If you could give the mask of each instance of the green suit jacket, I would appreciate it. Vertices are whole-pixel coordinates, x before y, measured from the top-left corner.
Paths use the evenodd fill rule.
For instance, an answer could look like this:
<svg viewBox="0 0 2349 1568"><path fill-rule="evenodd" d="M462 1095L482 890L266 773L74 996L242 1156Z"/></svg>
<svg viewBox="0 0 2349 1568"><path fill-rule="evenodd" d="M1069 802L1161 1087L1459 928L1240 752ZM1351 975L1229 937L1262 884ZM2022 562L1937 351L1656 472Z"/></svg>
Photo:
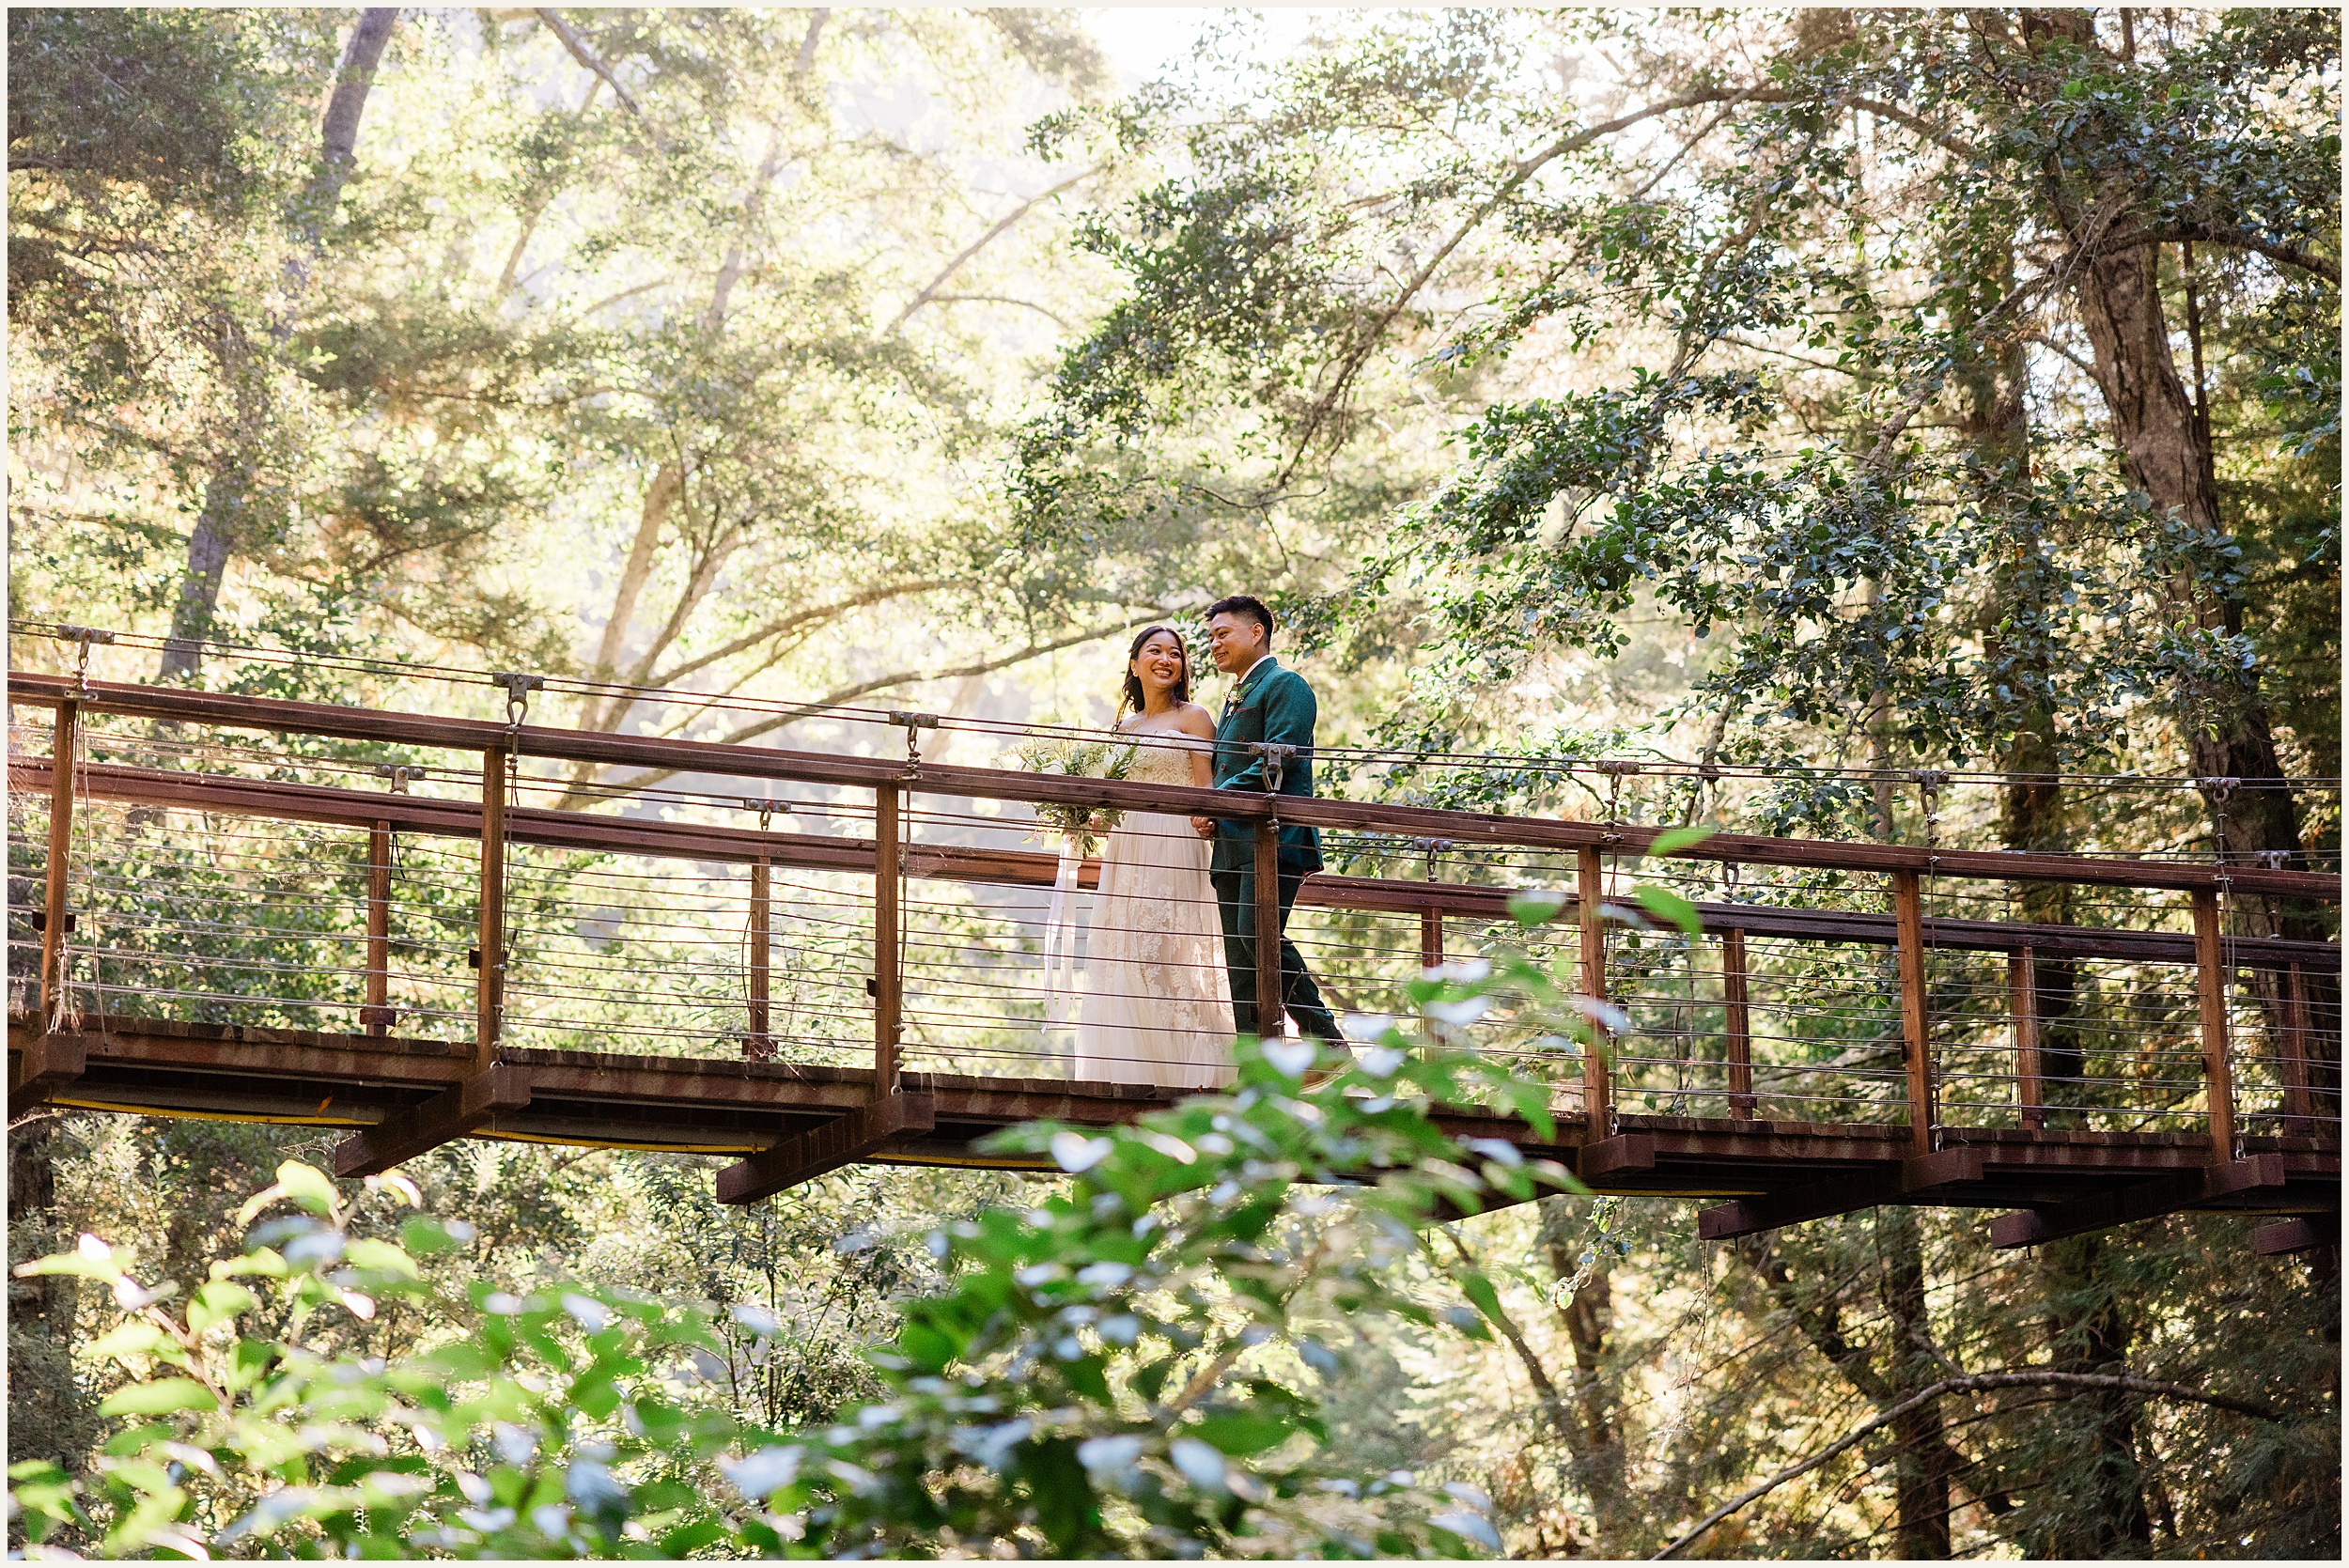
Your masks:
<svg viewBox="0 0 2349 1568"><path fill-rule="evenodd" d="M1314 795L1312 753L1318 704L1307 681L1268 656L1255 665L1227 699L1217 731L1212 774L1215 787L1262 793L1266 784L1265 758L1251 747L1259 742L1292 747L1294 752L1282 763L1278 794L1307 797ZM1253 826L1248 820L1219 820L1210 867L1215 872L1247 872L1254 869ZM1322 868L1317 831L1311 826L1283 826L1280 832L1280 868L1286 874L1309 873Z"/></svg>

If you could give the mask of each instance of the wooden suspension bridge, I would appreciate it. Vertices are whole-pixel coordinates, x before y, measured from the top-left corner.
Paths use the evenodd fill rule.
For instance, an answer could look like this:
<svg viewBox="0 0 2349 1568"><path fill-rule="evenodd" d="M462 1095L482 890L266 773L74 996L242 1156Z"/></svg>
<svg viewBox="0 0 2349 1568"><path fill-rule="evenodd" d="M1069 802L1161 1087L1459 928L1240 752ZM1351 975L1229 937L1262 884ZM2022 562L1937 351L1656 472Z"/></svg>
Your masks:
<svg viewBox="0 0 2349 1568"><path fill-rule="evenodd" d="M981 842L1008 803L1214 815L1253 826L1265 901L1281 825L1426 853L1427 877L1314 876L1299 910L1361 930L1416 924L1416 942L1363 953L1361 970L1411 975L1445 960L1448 929L1505 922L1512 857L1561 872L1582 992L1623 1009L1612 1048L1563 1056L1553 1036L1537 1064L1562 1079L1555 1137L1476 1107L1442 1110L1447 1126L1562 1162L1598 1192L1703 1200L1700 1234L1721 1239L1890 1202L1994 1209L1993 1240L2016 1247L2186 1209L2271 1216L2254 1235L2263 1252L2334 1244L2342 1148L2338 943L2245 934L2231 908L2338 908L2341 878L2312 870L1718 834L1649 864L1728 877L1733 897L1696 898L1705 938L1669 954L1610 925L1610 868L1645 854L1659 830L945 766L914 755L892 759L612 735L524 723L470 720L15 673L11 711L48 717L49 748L10 753L12 864L39 871L39 902L11 914L11 985L10 1116L38 1105L350 1128L334 1157L343 1175L377 1172L457 1138L482 1137L734 1157L716 1176L722 1199L748 1203L855 1161L1020 1166L973 1146L993 1130L1035 1118L1110 1126L1181 1097L1154 1084L1078 1080L1000 1018L970 1048L945 1048L964 1001L1016 970L1018 941L961 936L912 952L908 923L946 918L910 890L941 886L998 899L1066 886L1059 857ZM583 1049L517 1002L531 983L517 951L513 858L529 851L724 870L743 877L739 961L704 967L739 989L694 1004L727 1012L726 1049ZM245 836L272 853L296 827L351 835L356 962L290 952L273 926L264 959L223 941L224 920L181 922L179 949L97 920L157 831L195 819L274 825ZM851 832L771 831L775 800L739 798L759 828L598 812L555 781L526 781L524 763L642 769L824 791ZM431 978L395 932L397 845L449 845L474 927L465 968ZM303 781L322 742L461 758L469 794L426 796L404 789L411 768L374 766L392 789ZM1821 955L1885 975L1881 1064L1865 1040L1835 1053L1796 1037L1837 1008ZM1937 912L2026 884L2061 884L2117 900L2101 924L2057 924ZM2127 975L2138 1033L2089 1048L2068 1007L2083 974ZM1841 906L1734 896L1739 871L1823 882ZM395 986L464 985L469 1008L395 1003ZM682 1037L632 1021L625 995L592 1038ZM260 752L187 742L188 736L265 736ZM1438 846L1485 880L1437 880ZM802 1049L782 1012L832 1031ZM859 1060L842 1050L848 1025L868 1032ZM587 996L594 987L565 980L544 996ZM1278 994L1269 953L1258 994ZM292 1006L320 1027L286 1027Z"/></svg>

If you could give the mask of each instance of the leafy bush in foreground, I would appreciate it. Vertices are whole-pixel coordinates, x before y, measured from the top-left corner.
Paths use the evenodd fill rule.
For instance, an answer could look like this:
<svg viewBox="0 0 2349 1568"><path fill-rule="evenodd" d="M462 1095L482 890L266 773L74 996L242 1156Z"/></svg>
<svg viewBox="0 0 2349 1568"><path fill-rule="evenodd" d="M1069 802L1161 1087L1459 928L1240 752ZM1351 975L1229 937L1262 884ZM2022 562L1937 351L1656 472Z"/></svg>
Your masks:
<svg viewBox="0 0 2349 1568"><path fill-rule="evenodd" d="M519 1297L476 1281L459 1300L426 1281L413 1258L465 1244L465 1225L413 1218L397 1245L346 1234L343 1195L319 1171L289 1161L239 1218L290 1204L193 1290L142 1283L99 1237L21 1271L81 1275L109 1286L123 1316L88 1352L130 1374L101 1408L128 1421L86 1478L39 1462L12 1468L11 1507L34 1557L62 1557L69 1539L111 1555L580 1557L973 1555L1468 1555L1499 1544L1473 1488L1425 1489L1408 1474L1359 1477L1322 1446L1311 1375L1340 1365L1319 1335L1350 1312L1389 1312L1483 1338L1500 1307L1491 1281L1421 1247L1427 1219L1572 1183L1500 1141L1454 1140L1430 1120L1429 1107L1498 1099L1547 1132L1547 1093L1446 1044L1444 1022L1503 990L1568 1016L1568 978L1526 959L1456 967L1413 986L1430 1018L1416 1038L1387 1026L1335 1079L1308 1090L1309 1044L1243 1044L1238 1083L1098 1135L1042 1123L1000 1134L996 1148L1049 1153L1071 1180L1036 1208L991 1211L933 1236L956 1276L946 1295L906 1303L903 1330L874 1357L888 1395L818 1429L776 1433L741 1421L696 1374L693 1354L718 1349L703 1308L580 1282ZM445 1343L397 1363L308 1352L300 1328L315 1313L369 1314L403 1296L449 1327ZM1470 1305L1422 1301L1394 1285L1394 1265L1415 1254L1455 1281ZM280 1339L240 1333L267 1293L293 1311ZM1528 926L1551 917L1558 904L1529 897L1518 908Z"/></svg>

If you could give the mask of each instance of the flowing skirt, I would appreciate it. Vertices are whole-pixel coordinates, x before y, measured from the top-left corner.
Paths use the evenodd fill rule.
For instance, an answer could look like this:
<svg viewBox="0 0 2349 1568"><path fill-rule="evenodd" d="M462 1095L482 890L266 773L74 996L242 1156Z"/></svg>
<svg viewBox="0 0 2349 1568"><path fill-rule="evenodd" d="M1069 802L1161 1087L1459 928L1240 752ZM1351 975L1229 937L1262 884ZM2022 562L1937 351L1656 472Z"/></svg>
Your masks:
<svg viewBox="0 0 2349 1568"><path fill-rule="evenodd" d="M1105 844L1089 939L1072 1077L1081 1080L1144 1082L1181 1088L1219 1088L1233 1079L1234 1022L1220 916L1208 872L1211 846L1193 831L1188 817L1129 812Z"/></svg>

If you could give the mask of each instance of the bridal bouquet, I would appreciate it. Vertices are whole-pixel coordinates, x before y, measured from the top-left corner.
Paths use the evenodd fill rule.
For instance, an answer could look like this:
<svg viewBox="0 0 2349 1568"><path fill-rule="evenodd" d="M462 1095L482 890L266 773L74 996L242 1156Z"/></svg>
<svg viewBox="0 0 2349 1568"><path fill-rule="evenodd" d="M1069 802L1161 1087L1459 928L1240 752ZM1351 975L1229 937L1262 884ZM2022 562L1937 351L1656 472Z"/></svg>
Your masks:
<svg viewBox="0 0 2349 1568"><path fill-rule="evenodd" d="M1128 778L1135 757L1136 746L1050 737L1031 738L1005 754L1026 771L1115 780ZM1097 840L1119 825L1122 811L1042 801L1033 808L1041 827L1061 836L1081 858L1091 857Z"/></svg>

